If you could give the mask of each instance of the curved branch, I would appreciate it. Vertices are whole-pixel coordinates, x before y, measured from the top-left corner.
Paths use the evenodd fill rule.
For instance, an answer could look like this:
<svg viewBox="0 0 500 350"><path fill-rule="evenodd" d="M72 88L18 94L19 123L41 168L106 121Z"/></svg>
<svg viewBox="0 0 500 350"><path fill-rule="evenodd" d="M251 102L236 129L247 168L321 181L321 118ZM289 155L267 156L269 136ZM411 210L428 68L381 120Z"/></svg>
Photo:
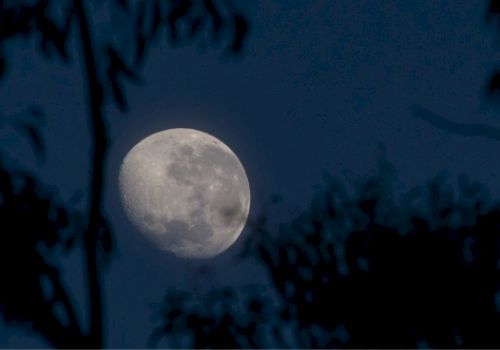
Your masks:
<svg viewBox="0 0 500 350"><path fill-rule="evenodd" d="M420 106L412 106L412 110L414 117L425 121L437 128L465 137L479 137L488 138L496 141L500 141L500 129L488 125L477 123L473 123L469 124L465 123L460 123L449 120L439 115Z"/></svg>

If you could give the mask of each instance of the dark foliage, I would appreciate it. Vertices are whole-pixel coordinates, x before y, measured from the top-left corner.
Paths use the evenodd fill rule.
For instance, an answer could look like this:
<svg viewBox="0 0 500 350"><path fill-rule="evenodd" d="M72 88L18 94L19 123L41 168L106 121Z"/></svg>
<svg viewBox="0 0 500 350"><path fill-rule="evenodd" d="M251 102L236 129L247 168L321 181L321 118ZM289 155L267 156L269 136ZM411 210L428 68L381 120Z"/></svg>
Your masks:
<svg viewBox="0 0 500 350"><path fill-rule="evenodd" d="M258 228L259 238L250 243L247 252L255 256L268 272L273 294L266 297L275 303L266 302L262 295L253 296L258 313L249 304L237 307L236 298L225 299L225 312L214 311L212 301L185 308L187 297L180 301L165 300L162 323L156 334L187 341L180 346L217 348L226 347L353 348L412 348L420 346L439 348L496 348L500 346L500 338L497 331L500 324L499 304L500 286L500 206L490 201L485 190L477 185L462 181L457 191L439 179L430 182L426 187L412 190L400 201L396 201L384 177L374 177L361 184L356 193L350 194L340 185L334 182L314 200L309 210L288 224L282 225L277 234L264 223ZM204 329L217 330L217 339L204 336ZM248 324L258 326L249 332ZM231 327L224 326L230 319Z"/></svg>
<svg viewBox="0 0 500 350"><path fill-rule="evenodd" d="M369 180L353 197L335 183L318 197L309 211L281 229L277 234L264 224L259 228L260 238L247 249L267 269L275 294L269 296L252 292L243 299L229 290L211 293L202 305L194 304L186 294L173 292L166 298L160 325L152 338L153 344L168 334L173 346L217 347L412 347L420 345L436 347L500 347L497 332L499 322L497 310L500 208L484 196L484 191L469 185L462 186L457 199L447 187L438 182L432 183L425 189L411 193L403 204L393 200L380 181ZM36 332L56 347L99 347L103 346L101 294L102 266L112 250L112 237L102 209L102 183L108 141L104 107L111 103L124 112L128 108L123 82L140 82L139 70L156 40L167 40L174 45L196 42L220 46L225 53L240 54L249 26L245 19L228 1L204 0L104 0L111 12L124 14L133 28L134 43L132 52L124 52L116 42L95 36L98 30L92 20L90 8L98 2L75 0L50 0L18 1L0 0L0 79L15 62L9 61L8 44L15 40L34 41L44 58L68 63L83 60L93 141L91 145L92 168L88 213L77 213L39 182L34 175L19 170L0 158L0 215L2 226L0 237L0 311L4 319ZM87 258L90 310L90 325L84 327L76 315L69 291L62 280L64 255L72 249L82 249ZM29 113L13 120L11 124L30 141L41 161L46 152L41 133L42 113L36 108ZM496 98L500 90L500 74L494 73L487 87L489 96ZM488 19L499 25L500 1L490 0ZM78 57L71 57L68 48L72 40L78 44ZM472 135L489 134L481 125Z"/></svg>
<svg viewBox="0 0 500 350"><path fill-rule="evenodd" d="M95 1L73 0L0 0L0 78L5 78L10 66L16 63L9 60L8 50L10 43L35 42L41 55L48 60L56 59L67 64L79 61L83 67L91 133L90 152L92 170L90 175L87 212L77 214L67 205L58 201L55 192L47 192L33 174L11 170L4 161L0 162L0 217L2 221L0 268L0 312L4 319L36 332L55 347L73 348L80 347L98 348L104 345L104 312L101 304L103 268L109 262L114 242L103 208L103 182L108 143L108 128L104 107L112 103L123 112L127 110L127 98L123 88L126 81L135 83L140 81L140 69L146 58L147 50L158 40L167 40L176 45L202 41L219 46L223 52L235 55L241 52L248 25L246 21L229 0L115 0ZM83 325L79 322L67 288L60 277L64 268L64 252L72 247L83 250L89 306L89 325ZM39 108L30 108L27 113L10 118L8 123L1 124L11 126L31 143L38 159L42 162L46 152L41 131L43 124L43 114ZM106 8L110 16L122 16L129 28L118 28L112 39L105 37L92 14L96 7ZM71 57L69 47L72 42L76 43L77 50L76 57ZM125 52L123 47L129 47L131 32L133 37L133 49ZM78 232L73 229L78 222Z"/></svg>
<svg viewBox="0 0 500 350"><path fill-rule="evenodd" d="M268 272L272 295L254 295L260 311L254 315L249 303L240 297L225 298L227 313L214 311L209 301L195 303L184 293L181 302L173 299L177 294L168 294L164 302L161 321L152 338L155 342L164 337L174 346L218 348L230 347L319 348L406 348L423 347L446 348L500 348L498 332L500 322L500 205L491 202L482 187L462 181L458 193L440 180L431 181L427 187L410 191L401 202L395 200L383 176L367 180L354 195L349 195L343 186L333 181L315 200L308 211L277 230L266 224L266 218L262 217L255 230L259 238L250 242L244 255L255 257ZM477 123L457 123L416 105L412 110L414 115L436 127L464 137L479 137L500 140L500 131L494 127ZM491 101L497 101L500 95L500 71L493 71L486 85L485 95ZM486 19L495 25L494 32L500 34L500 0L489 0ZM217 339L205 336L205 329L217 330ZM258 325L251 334L244 325ZM236 326L223 327L227 318ZM170 342L175 339L184 341L180 344ZM202 325L191 320L203 320Z"/></svg>
<svg viewBox="0 0 500 350"><path fill-rule="evenodd" d="M182 348L188 346L194 348L204 348L208 347L221 348L264 348L266 343L265 339L267 318L266 311L268 302L264 295L254 290L247 295L243 303L239 302L238 297L233 289L213 290L204 298L203 302L207 309L200 309L198 305L192 301L189 294L178 291L170 291L165 298L164 307L158 314L161 318L166 317L166 322L161 326L157 328L150 339L150 345L155 346L167 334L174 335L168 338L169 347Z"/></svg>
<svg viewBox="0 0 500 350"><path fill-rule="evenodd" d="M42 334L54 345L60 347L71 347L80 342L82 347L86 344L70 297L60 276L62 272L59 265L60 258L73 248L80 235L76 225L82 218L76 213L69 211L64 203L58 201L56 197L29 174L7 168L3 159L0 163L0 219L2 223L2 233L0 237L0 276L2 283L0 290L0 310L6 320L29 326Z"/></svg>

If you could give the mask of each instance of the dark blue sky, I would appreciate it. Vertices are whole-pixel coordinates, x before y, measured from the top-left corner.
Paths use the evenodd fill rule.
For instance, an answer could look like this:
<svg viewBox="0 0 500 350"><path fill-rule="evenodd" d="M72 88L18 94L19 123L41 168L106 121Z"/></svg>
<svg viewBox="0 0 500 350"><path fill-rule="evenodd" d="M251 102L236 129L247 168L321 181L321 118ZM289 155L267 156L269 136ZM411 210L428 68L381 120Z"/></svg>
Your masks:
<svg viewBox="0 0 500 350"><path fill-rule="evenodd" d="M152 328L150 303L159 302L167 287L175 285L187 289L246 284L248 275L259 271L249 266L226 266L237 248L206 264L213 270L207 277L196 277L193 271L201 264L175 259L157 251L142 239L127 220L118 202L117 175L121 160L132 146L151 133L173 127L188 127L203 130L221 139L238 155L247 171L252 191L252 213L258 213L262 202L275 193L283 194L286 204L304 206L325 172L338 176L347 183L372 172L382 153L378 145L385 145L387 159L395 165L402 188L419 184L443 170L453 178L464 174L487 185L493 194L500 195L498 143L484 139L464 138L434 128L410 115L410 107L418 104L456 121L485 123L500 126L495 110L482 98L483 88L495 64L494 35L485 22L486 1L422 0L408 1L328 0L318 1L275 0L271 1L240 1L252 27L242 59L223 59L218 50L203 50L195 45L172 50L165 41L152 51L142 73L145 82L140 86L127 87L130 109L125 116L110 108L109 117L112 139L107 168L105 207L114 228L118 249L106 281L110 347L143 347ZM10 48L16 64L0 87L3 113L15 112L32 103L43 105L49 118L45 131L49 157L43 166L36 167L26 145L4 130L1 135L10 153L36 168L45 181L58 190L65 199L86 186L88 171L88 130L79 62L62 68L59 62L47 63L35 56L31 47L21 45ZM82 297L79 257L74 256L66 273L77 297ZM1 347L38 343L23 339L19 333L0 330Z"/></svg>

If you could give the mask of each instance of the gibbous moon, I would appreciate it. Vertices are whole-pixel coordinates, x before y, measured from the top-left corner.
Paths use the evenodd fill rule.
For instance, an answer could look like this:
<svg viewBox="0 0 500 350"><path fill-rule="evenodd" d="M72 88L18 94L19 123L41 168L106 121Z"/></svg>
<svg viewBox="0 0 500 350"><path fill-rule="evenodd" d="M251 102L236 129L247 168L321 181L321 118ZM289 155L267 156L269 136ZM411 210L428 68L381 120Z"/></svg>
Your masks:
<svg viewBox="0 0 500 350"><path fill-rule="evenodd" d="M126 214L135 226L161 249L172 253L179 257L192 258L207 258L212 257L228 249L237 239L244 227L249 213L250 201L250 191L249 184L244 168L237 157L230 148L213 136L197 130L180 128L170 129L150 135L141 141L130 150L124 159L119 172L119 185L121 197Z"/></svg>

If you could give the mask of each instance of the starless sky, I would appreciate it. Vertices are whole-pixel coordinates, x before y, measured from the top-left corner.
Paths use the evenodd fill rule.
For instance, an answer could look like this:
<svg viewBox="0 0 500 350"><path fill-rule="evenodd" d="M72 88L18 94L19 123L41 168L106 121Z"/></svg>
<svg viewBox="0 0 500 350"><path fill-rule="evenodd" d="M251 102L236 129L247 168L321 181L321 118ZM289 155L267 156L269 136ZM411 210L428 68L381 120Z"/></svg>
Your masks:
<svg viewBox="0 0 500 350"><path fill-rule="evenodd" d="M202 130L219 138L236 153L246 168L252 191L252 213L258 212L260 204L275 193L283 194L286 203L303 206L310 199L314 185L322 183L322 173L327 172L345 180L370 174L381 155L379 144L384 144L387 159L393 163L403 187L417 185L444 170L452 179L462 174L485 184L495 196L500 195L500 144L489 140L454 136L412 117L409 107L418 104L455 121L486 123L499 126L498 111L483 100L482 89L496 63L493 30L485 22L486 1L424 0L405 1L395 0L366 1L356 0L268 0L264 1L239 1L251 25L242 59L223 59L218 50L203 50L195 44L173 50L165 41L151 52L142 73L145 82L140 86L127 86L130 109L125 116L112 109L108 114L112 140L107 167L105 206L115 233L117 252L105 280L109 347L144 347L153 326L151 304L160 302L167 287L176 286L190 291L226 285L244 285L248 275L260 272L252 267L229 264L233 250L207 263L212 271L208 277L197 277L194 271L201 264L179 260L158 251L141 237L125 216L119 202L117 176L121 161L130 148L149 134L169 128L186 127ZM18 112L33 102L44 107L48 117L45 134L49 157L44 165L36 167L28 147L9 133L1 132L2 143L9 152L23 160L67 200L79 189L85 188L89 169L87 117L79 62L64 67L58 62L46 63L35 55L33 49L21 44L10 47L13 65L0 89L3 114ZM84 292L78 255L70 259L65 275L72 287L76 298L83 300ZM38 340L25 339L23 333L0 327L0 346L37 346Z"/></svg>

